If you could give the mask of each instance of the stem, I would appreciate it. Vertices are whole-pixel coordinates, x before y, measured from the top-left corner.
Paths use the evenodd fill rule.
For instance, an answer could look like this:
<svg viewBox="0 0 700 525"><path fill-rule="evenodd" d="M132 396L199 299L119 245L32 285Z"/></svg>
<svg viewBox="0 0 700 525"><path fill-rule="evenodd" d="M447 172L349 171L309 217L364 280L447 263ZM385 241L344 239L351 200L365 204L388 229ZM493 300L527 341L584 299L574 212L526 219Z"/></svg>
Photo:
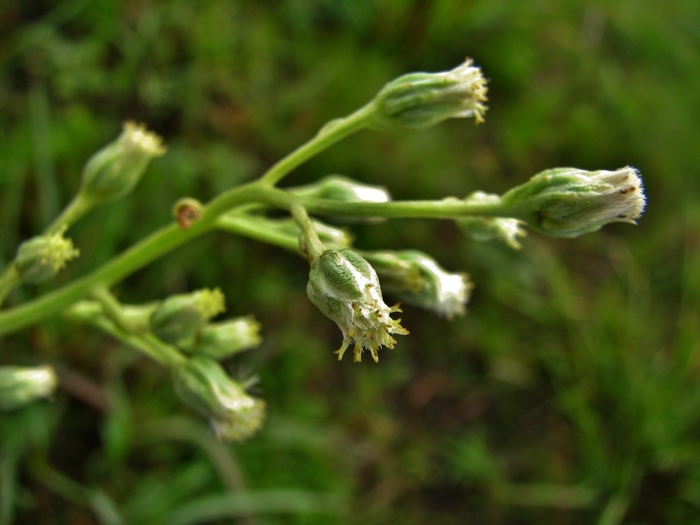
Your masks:
<svg viewBox="0 0 700 525"><path fill-rule="evenodd" d="M12 261L5 269L0 276L0 307L8 294L21 283L20 277L15 265Z"/></svg>
<svg viewBox="0 0 700 525"><path fill-rule="evenodd" d="M221 217L216 221L217 228L233 233L257 240L272 245L277 246L289 251L296 253L300 253L298 237L276 231L265 224L264 219L253 219L243 216L233 216L229 214Z"/></svg>
<svg viewBox="0 0 700 525"><path fill-rule="evenodd" d="M90 199L80 190L60 214L46 229L44 233L47 234L52 234L59 230L64 225L70 226L91 209L94 207L94 202Z"/></svg>
<svg viewBox="0 0 700 525"><path fill-rule="evenodd" d="M303 205L307 212L322 215L365 216L374 217L452 219L477 216L486 217L513 217L512 209L500 202L476 203L470 203L457 198L434 201L406 201L374 202L348 202L323 199L300 197L279 189L271 188L265 192L265 201L280 208L290 210L297 203Z"/></svg>
<svg viewBox="0 0 700 525"><path fill-rule="evenodd" d="M307 252L310 262L317 260L326 249L324 245L320 240L313 224L305 208L300 203L294 203L291 208L291 212L294 219L302 230L302 237L303 241L301 250Z"/></svg>
<svg viewBox="0 0 700 525"><path fill-rule="evenodd" d="M136 328L132 322L124 314L122 306L110 291L104 286L98 285L93 288L90 295L100 303L104 313L118 328L126 333L136 333Z"/></svg>
<svg viewBox="0 0 700 525"><path fill-rule="evenodd" d="M375 111L373 104L369 103L345 118L337 119L329 122L319 130L316 136L279 161L266 172L260 181L265 184L273 186L296 167L338 141L359 130L365 128Z"/></svg>
<svg viewBox="0 0 700 525"><path fill-rule="evenodd" d="M201 220L193 224L189 230L182 230L175 222L163 227L136 244L123 253L88 275L65 286L18 307L0 313L0 336L17 330L34 323L47 316L59 312L87 295L96 286L110 287L157 258L215 227L215 222L219 215L236 205L259 199L266 190L256 183L251 183L228 191L213 200L203 211Z"/></svg>

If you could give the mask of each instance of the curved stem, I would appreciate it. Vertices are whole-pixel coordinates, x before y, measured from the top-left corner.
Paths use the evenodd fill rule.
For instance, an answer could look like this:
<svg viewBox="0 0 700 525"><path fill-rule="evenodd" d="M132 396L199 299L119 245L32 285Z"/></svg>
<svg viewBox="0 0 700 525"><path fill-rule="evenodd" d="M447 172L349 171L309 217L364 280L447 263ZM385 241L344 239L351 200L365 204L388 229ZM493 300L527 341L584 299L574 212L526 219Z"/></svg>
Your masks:
<svg viewBox="0 0 700 525"><path fill-rule="evenodd" d="M64 209L45 230L45 234L51 234L56 232L64 225L71 226L81 217L91 209L94 205L93 201L86 197L84 193L81 190Z"/></svg>
<svg viewBox="0 0 700 525"><path fill-rule="evenodd" d="M357 131L366 127L368 122L375 111L373 104L369 103L347 117L333 120L320 129L316 136L279 161L266 172L260 180L262 183L273 186L296 167L338 141Z"/></svg>
<svg viewBox="0 0 700 525"><path fill-rule="evenodd" d="M291 212L294 219L300 228L302 233L301 238L303 241L301 250L307 253L310 262L317 260L326 249L325 245L321 241L309 216L305 208L300 203L294 203L291 208Z"/></svg>
<svg viewBox="0 0 700 525"><path fill-rule="evenodd" d="M0 275L0 307L7 295L16 287L21 283L19 274L13 261L11 262Z"/></svg>

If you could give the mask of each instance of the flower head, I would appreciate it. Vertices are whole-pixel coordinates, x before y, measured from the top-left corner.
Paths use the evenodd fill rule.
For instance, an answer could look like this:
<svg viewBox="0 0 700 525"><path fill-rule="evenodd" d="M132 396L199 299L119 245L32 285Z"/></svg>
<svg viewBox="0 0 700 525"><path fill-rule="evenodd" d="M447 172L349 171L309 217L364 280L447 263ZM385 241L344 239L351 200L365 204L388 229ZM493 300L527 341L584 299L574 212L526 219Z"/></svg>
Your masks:
<svg viewBox="0 0 700 525"><path fill-rule="evenodd" d="M253 435L262 425L265 413L265 402L247 394L242 386L229 377L220 365L213 359L203 356L195 356L173 368L173 380L175 391L184 402L208 418L218 439L229 441L241 441Z"/></svg>
<svg viewBox="0 0 700 525"><path fill-rule="evenodd" d="M536 231L555 237L573 237L597 230L606 224L613 222L624 222L636 224L636 220L644 210L646 200L643 192L642 181L637 171L630 166L613 171L602 170L591 172L574 168L558 168L545 171L533 177L530 181L507 192L502 198L503 204L511 209L514 216L520 218Z"/></svg>
<svg viewBox="0 0 700 525"><path fill-rule="evenodd" d="M457 118L474 117L476 123L483 122L483 115L487 109L485 105L487 89L486 82L479 67L473 67L471 59L467 59L464 63L452 70L439 73L413 73L402 76L386 84L375 97L374 102L377 111L375 119L370 125L375 128L384 129L425 129L431 127L448 118Z"/></svg>
<svg viewBox="0 0 700 525"><path fill-rule="evenodd" d="M188 294L174 295L163 301L152 313L150 319L151 330L162 340L169 343L179 343L187 341L193 337L214 317L225 310L225 299L220 289L204 289Z"/></svg>
<svg viewBox="0 0 700 525"><path fill-rule="evenodd" d="M191 348L186 349L199 355L206 355L218 360L226 358L236 353L258 346L261 342L260 330L261 326L252 316L246 316L207 325L201 332Z"/></svg>
<svg viewBox="0 0 700 525"><path fill-rule="evenodd" d="M405 335L409 332L400 325L400 320L391 319L390 314L401 311L398 304L390 308L384 303L377 274L370 264L355 252L349 249L324 251L319 258L312 262L307 291L308 298L320 309L322 313L337 323L343 334L343 345L336 352L340 361L349 345L354 344L353 361L360 362L363 349L369 350L375 362L378 362L378 352L381 347L393 348L396 342L391 334Z"/></svg>
<svg viewBox="0 0 700 525"><path fill-rule="evenodd" d="M102 202L120 198L132 191L143 175L151 159L163 155L166 150L162 143L162 138L153 132L148 132L144 124L138 124L129 121L124 123L123 131L117 139L94 154L87 162L83 172L82 190L87 197L97 202Z"/></svg>
<svg viewBox="0 0 700 525"><path fill-rule="evenodd" d="M52 394L57 385L57 378L53 368L47 365L35 367L5 366L0 367L0 410L10 410L19 408L37 399L46 397Z"/></svg>
<svg viewBox="0 0 700 525"><path fill-rule="evenodd" d="M450 273L441 268L434 259L420 252L408 250L397 252L373 252L366 255L379 275L384 290L394 293L404 302L433 311L450 319L455 316L464 314L470 291L472 287L467 275L459 273Z"/></svg>
<svg viewBox="0 0 700 525"><path fill-rule="evenodd" d="M67 229L67 224L52 234L37 236L26 241L19 246L15 263L22 282L28 284L38 284L52 279L59 271L65 267L66 263L79 255L79 250L75 248L71 239L67 239L63 235Z"/></svg>

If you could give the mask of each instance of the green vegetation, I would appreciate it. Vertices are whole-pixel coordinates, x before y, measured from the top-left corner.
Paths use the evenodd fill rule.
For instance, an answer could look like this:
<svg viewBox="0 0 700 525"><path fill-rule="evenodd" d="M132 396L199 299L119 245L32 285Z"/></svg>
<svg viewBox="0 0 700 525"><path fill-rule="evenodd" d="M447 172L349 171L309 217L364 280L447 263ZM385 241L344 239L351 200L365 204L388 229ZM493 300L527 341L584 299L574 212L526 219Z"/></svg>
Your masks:
<svg viewBox="0 0 700 525"><path fill-rule="evenodd" d="M78 187L84 160L116 136L124 119L143 121L166 138L168 154L153 160L143 181L129 197L94 210L70 232L81 253L50 285L17 288L7 299L11 307L96 268L170 219L172 204L185 195L204 201L232 186L253 179L316 132L323 123L359 108L388 81L407 71L443 71L472 56L489 80L489 110L482 126L458 120L421 132L363 131L294 171L282 185L302 185L337 172L365 183L388 186L396 199L463 197L478 189L499 194L551 166L615 169L630 164L642 172L650 203L637 228L616 224L577 239L552 240L530 233L517 252L501 243L474 243L451 221L389 221L355 227L361 249L413 249L427 251L449 271L469 271L476 285L467 315L449 321L406 306L401 321L411 331L376 363L334 359L341 334L305 297L308 263L284 251L222 232L207 234L129 277L117 290L121 302L141 303L210 286L222 286L231 316L254 314L262 326L262 346L226 362L241 378L257 373L270 416L259 435L240 445L218 443L207 426L183 408L162 369L106 335L58 318L0 339L0 364L53 364L62 387L52 400L0 415L0 523L192 524L196 523L291 524L586 524L683 525L700 521L700 271L700 182L697 156L700 71L700 4L691 0L598 2L539 0L533 2L312 0L254 1L37 1L0 3L0 267L12 259L17 245L46 228Z"/></svg>

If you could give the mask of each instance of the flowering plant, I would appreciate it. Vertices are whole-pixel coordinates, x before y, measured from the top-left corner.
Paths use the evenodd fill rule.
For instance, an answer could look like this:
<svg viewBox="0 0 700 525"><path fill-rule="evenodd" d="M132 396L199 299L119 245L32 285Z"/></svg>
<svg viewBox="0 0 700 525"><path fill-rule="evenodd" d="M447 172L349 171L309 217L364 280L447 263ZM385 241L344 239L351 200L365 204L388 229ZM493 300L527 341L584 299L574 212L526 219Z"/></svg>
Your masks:
<svg viewBox="0 0 700 525"><path fill-rule="evenodd" d="M346 177L330 176L311 185L281 189L276 185L300 164L349 135L363 129L424 130L450 118L474 117L476 123L483 122L487 89L481 70L468 60L451 71L439 73L412 73L388 83L370 102L347 117L328 122L317 135L272 166L259 179L228 190L204 204L188 197L177 202L173 209L175 220L87 275L49 293L0 312L0 335L9 334L61 312L70 320L91 324L169 368L175 389L184 402L209 419L218 438L237 441L252 435L263 423L265 402L246 393L246 385L229 377L218 361L260 343L259 324L250 316L211 322L225 310L223 294L217 288L182 294L143 305L122 305L110 291L122 280L160 256L211 230L223 230L288 249L309 260L310 271L306 294L316 307L339 326L344 340L336 353L340 360L351 345L353 360L359 362L365 349L377 363L381 347L393 348L397 343L393 336L409 333L392 314L400 312L400 303L388 307L382 291L393 293L406 304L421 307L451 318L464 314L471 285L465 273L449 273L428 255L414 251L365 251L352 247L347 231L325 224L315 216L338 216L372 222L386 217L448 219L478 240L498 239L517 249L525 226L554 237L576 237L614 221L634 222L644 210L645 200L639 175L634 168L589 172L569 167L546 171L501 196L477 192L464 198L451 197L433 201L394 201L384 187L362 184ZM16 257L0 274L0 304L15 287L50 281L79 252L65 235L76 221L100 204L127 196L139 182L151 160L166 153L161 138L141 125L126 122L122 135L88 159L79 190L63 212L41 233L19 245ZM18 368L4 368L0 407L13 408L50 393L57 381L49 368L33 374ZM288 217L269 216L271 209L286 211Z"/></svg>

